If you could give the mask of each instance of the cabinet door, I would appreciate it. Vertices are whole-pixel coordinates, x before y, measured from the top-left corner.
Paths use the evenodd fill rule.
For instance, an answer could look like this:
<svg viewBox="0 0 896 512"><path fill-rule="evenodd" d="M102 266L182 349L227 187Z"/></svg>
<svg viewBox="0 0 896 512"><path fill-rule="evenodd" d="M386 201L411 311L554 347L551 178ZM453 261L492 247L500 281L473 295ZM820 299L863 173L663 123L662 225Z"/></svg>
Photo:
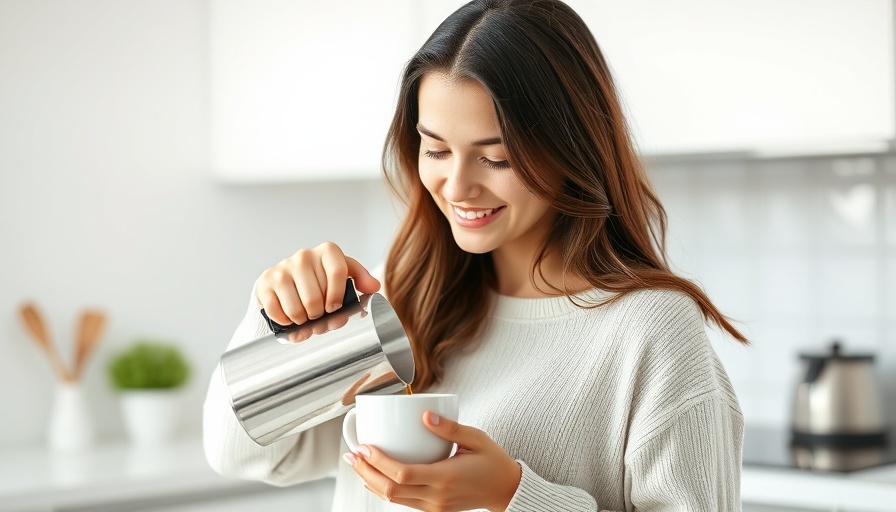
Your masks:
<svg viewBox="0 0 896 512"><path fill-rule="evenodd" d="M374 2L367 0L329 0L325 2L305 0L211 0L209 5L210 29L210 162L214 175L226 181L277 181L378 177L383 143L393 113L400 74L417 41L417 13L412 0Z"/></svg>
<svg viewBox="0 0 896 512"><path fill-rule="evenodd" d="M892 4L890 0L751 0L747 2L717 2L710 0L677 0L671 3L654 0L568 0L589 25L612 68L627 105L638 142L646 154L728 151L771 151L836 152L836 147L881 147L896 134Z"/></svg>

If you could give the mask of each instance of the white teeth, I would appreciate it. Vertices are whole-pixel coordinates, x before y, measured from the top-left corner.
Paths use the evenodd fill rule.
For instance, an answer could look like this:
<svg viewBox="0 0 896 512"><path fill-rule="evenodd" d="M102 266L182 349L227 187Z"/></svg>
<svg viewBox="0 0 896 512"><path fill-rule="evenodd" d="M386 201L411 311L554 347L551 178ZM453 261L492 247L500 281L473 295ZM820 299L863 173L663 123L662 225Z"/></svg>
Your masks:
<svg viewBox="0 0 896 512"><path fill-rule="evenodd" d="M480 219L492 214L496 210L492 209L473 211L464 211L459 208L455 208L457 215L461 217L469 220Z"/></svg>

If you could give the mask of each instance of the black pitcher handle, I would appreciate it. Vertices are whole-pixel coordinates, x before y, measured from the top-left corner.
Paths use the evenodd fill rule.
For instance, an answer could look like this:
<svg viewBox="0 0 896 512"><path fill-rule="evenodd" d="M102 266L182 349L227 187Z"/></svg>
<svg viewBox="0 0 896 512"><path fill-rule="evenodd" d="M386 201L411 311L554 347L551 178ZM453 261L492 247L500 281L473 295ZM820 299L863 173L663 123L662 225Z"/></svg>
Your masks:
<svg viewBox="0 0 896 512"><path fill-rule="evenodd" d="M361 302L355 288L352 278L348 278L346 282L346 287L342 305L340 308L356 303ZM297 324L282 325L272 321L267 315L264 309L261 309L261 313L271 330L275 334L279 334L295 326Z"/></svg>

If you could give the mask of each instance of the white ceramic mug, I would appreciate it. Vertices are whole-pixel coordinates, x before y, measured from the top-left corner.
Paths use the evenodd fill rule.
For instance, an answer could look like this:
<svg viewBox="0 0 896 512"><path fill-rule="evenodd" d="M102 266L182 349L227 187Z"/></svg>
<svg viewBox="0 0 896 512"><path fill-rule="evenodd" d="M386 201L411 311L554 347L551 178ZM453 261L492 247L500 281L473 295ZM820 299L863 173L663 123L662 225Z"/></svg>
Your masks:
<svg viewBox="0 0 896 512"><path fill-rule="evenodd" d="M444 460L451 454L454 444L435 435L426 428L423 422L423 416L426 411L431 411L443 417L457 421L459 409L457 394L414 394L412 395L357 395L355 408L348 412L343 423L343 436L350 450L355 452L360 444L375 446L389 456L405 464L425 464Z"/></svg>

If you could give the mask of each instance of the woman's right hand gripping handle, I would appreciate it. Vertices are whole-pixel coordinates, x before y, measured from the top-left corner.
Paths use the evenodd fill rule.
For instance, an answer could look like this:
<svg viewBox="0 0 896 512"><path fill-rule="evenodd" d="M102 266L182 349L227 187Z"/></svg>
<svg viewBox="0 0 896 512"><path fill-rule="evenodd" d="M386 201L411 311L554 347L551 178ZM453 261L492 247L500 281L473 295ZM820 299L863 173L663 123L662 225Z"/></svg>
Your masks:
<svg viewBox="0 0 896 512"><path fill-rule="evenodd" d="M301 324L320 317L341 307L345 291L345 284L348 277L352 277L358 292L369 294L377 292L381 285L357 260L346 256L338 246L331 242L326 242L311 249L302 249L263 272L255 284L255 296L258 303L272 321L280 325Z"/></svg>

